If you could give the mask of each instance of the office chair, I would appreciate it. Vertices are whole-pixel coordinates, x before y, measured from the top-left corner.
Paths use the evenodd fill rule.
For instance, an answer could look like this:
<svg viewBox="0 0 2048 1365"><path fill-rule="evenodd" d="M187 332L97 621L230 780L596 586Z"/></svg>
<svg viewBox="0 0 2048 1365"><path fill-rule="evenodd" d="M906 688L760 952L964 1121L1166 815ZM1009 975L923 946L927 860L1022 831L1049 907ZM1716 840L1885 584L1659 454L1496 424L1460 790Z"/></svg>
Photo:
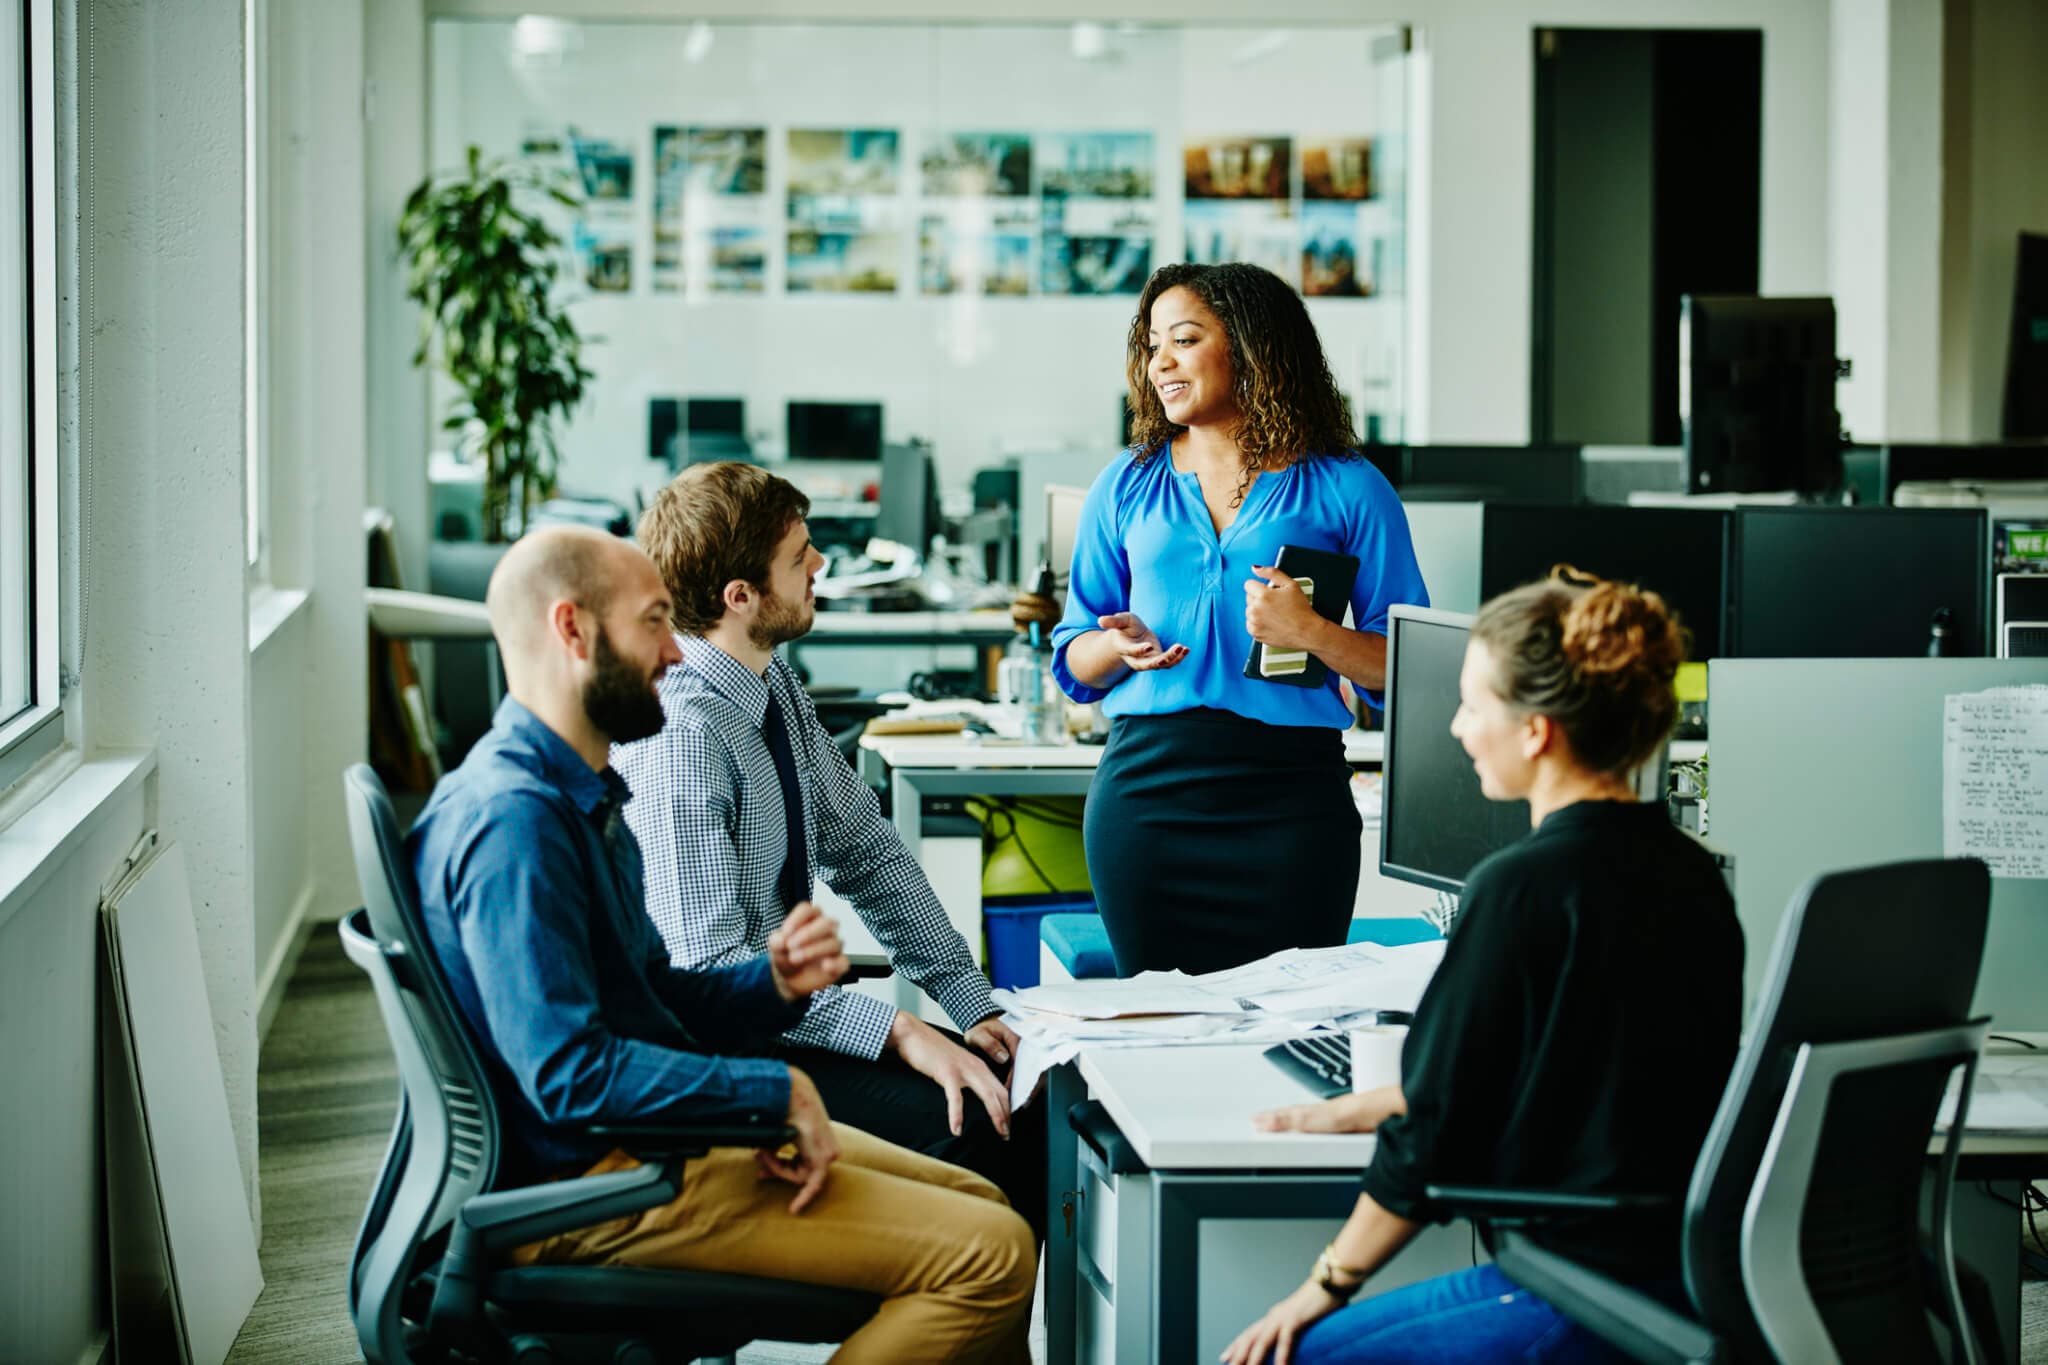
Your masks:
<svg viewBox="0 0 2048 1365"><path fill-rule="evenodd" d="M1777 937L1764 992L1692 1176L1683 1207L1683 1278L1694 1315L1690 1318L1532 1241L1526 1231L1549 1216L1670 1206L1668 1197L1431 1186L1429 1196L1494 1228L1500 1270L1618 1349L1649 1362L1961 1362L1977 1365L1992 1353L1984 1282L1954 1262L1949 1205L1962 1124L1952 1125L1933 1174L1929 1245L1918 1224L1930 1138L1952 1071L1961 1068L1963 1113L1990 1020L1967 1017L1983 954L1990 890L1988 870L1977 860L1929 860L1822 875L1796 893ZM1946 1350L1929 1321L1930 1311L1946 1328Z"/></svg>
<svg viewBox="0 0 2048 1365"><path fill-rule="evenodd" d="M451 995L421 918L410 867L384 787L368 766L356 765L344 776L350 834L365 904L339 927L346 952L371 977L397 1059L402 1083L399 1115L350 1260L349 1306L365 1358L372 1365L399 1365L465 1359L533 1364L589 1358L635 1365L725 1356L755 1338L835 1343L859 1328L880 1306L876 1295L738 1275L601 1266L510 1266L506 1254L525 1243L661 1205L678 1197L685 1161L716 1146L764 1147L787 1141L794 1131L737 1125L591 1125L586 1131L639 1156L645 1164L630 1170L509 1189L496 1188L503 1125L479 1049Z"/></svg>

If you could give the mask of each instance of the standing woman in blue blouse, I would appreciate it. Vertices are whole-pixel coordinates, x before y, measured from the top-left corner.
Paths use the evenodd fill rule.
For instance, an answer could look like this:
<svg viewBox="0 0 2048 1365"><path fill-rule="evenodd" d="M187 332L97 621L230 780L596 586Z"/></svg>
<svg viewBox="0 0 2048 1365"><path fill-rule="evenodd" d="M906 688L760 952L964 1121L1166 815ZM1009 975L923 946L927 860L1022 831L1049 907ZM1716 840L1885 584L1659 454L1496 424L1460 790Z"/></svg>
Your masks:
<svg viewBox="0 0 2048 1365"><path fill-rule="evenodd" d="M1103 702L1113 730L1086 804L1084 836L1091 879L1121 974L1153 969L1213 970L1252 960L1284 947L1342 944L1353 909L1360 863L1360 821L1351 798L1340 733L1352 723L1336 674L1371 692L1383 688L1388 607L1427 601L1402 508L1386 479L1355 451L1350 419L1301 298L1276 275L1254 265L1166 265L1148 280L1129 336L1127 366L1135 443L1095 481L1081 513L1064 618L1053 634L1055 675L1071 698ZM1271 567L1285 545L1350 554L1360 561L1347 628L1320 618L1294 580ZM1243 676L1254 639L1272 649L1310 651L1330 669L1324 686L1306 689Z"/></svg>

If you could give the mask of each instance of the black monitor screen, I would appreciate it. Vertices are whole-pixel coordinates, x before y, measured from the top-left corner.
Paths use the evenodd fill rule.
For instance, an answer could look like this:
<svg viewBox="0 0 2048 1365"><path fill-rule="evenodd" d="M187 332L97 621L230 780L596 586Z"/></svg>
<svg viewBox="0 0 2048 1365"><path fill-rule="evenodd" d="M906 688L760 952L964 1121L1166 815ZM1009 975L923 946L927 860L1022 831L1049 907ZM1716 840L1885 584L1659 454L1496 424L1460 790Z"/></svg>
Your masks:
<svg viewBox="0 0 2048 1365"><path fill-rule="evenodd" d="M1705 661L1722 653L1720 622L1723 576L1723 544L1727 514L1722 510L1588 505L1573 507L1488 504L1483 511L1480 581L1481 600L1487 600L1520 585L1546 577L1554 565L1564 563L1600 577L1632 583L1659 593L1691 635L1690 660Z"/></svg>
<svg viewBox="0 0 2048 1365"><path fill-rule="evenodd" d="M1475 863L1529 833L1529 809L1525 801L1492 801L1483 796L1473 764L1449 728L1459 704L1458 682L1472 618L1441 611L1396 606L1390 616L1390 646L1382 794L1381 870L1386 876L1458 893Z"/></svg>
<svg viewBox="0 0 2048 1365"><path fill-rule="evenodd" d="M1580 451L1577 446L1430 446L1406 446L1397 485L1406 497L1487 501L1504 500L1572 505L1581 499Z"/></svg>
<svg viewBox="0 0 2048 1365"><path fill-rule="evenodd" d="M740 399L689 398L686 402L686 430L693 434L717 433L739 435L744 434L744 402Z"/></svg>
<svg viewBox="0 0 2048 1365"><path fill-rule="evenodd" d="M880 483L880 499L874 530L876 536L907 546L922 555L929 550L932 537L937 532L936 517L937 496L931 459L925 447L917 445L890 445L883 450Z"/></svg>
<svg viewBox="0 0 2048 1365"><path fill-rule="evenodd" d="M1820 493L1838 486L1841 476L1839 417L1835 407L1836 321L1832 299L1689 295L1683 301L1680 334L1680 408L1684 434L1687 490L1694 493L1789 490Z"/></svg>
<svg viewBox="0 0 2048 1365"><path fill-rule="evenodd" d="M882 439L882 404L870 402L832 402L790 401L787 405L787 457L794 460L840 460L874 462L880 459Z"/></svg>
<svg viewBox="0 0 2048 1365"><path fill-rule="evenodd" d="M1910 657L1928 654L1934 614L1945 607L1951 614L1946 653L1977 658L1987 654L1986 617L1990 575L1989 520L1982 508L1739 507L1733 514L1729 535L1727 654L1736 657Z"/></svg>

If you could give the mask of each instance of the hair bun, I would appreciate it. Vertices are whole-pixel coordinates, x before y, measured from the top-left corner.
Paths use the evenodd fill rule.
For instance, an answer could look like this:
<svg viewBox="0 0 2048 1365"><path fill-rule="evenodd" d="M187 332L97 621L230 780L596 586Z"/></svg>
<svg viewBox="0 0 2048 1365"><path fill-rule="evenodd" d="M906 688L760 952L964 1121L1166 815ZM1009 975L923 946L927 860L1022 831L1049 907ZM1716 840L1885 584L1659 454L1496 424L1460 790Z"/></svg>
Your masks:
<svg viewBox="0 0 2048 1365"><path fill-rule="evenodd" d="M1584 675L1609 676L1637 673L1668 683L1685 657L1685 644L1679 624L1660 595L1629 585L1604 580L1561 565L1555 576L1582 588L1562 616L1560 648L1574 669Z"/></svg>

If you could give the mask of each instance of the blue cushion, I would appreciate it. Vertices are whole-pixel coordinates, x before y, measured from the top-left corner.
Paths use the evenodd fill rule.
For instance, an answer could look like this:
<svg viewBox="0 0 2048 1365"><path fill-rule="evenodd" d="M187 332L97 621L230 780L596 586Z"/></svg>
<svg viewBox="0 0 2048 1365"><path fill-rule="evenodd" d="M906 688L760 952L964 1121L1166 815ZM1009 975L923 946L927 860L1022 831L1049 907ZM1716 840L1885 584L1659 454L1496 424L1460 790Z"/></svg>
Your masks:
<svg viewBox="0 0 2048 1365"><path fill-rule="evenodd" d="M1075 980L1114 977L1115 965L1106 930L1098 914L1067 913L1047 915L1040 922L1040 937ZM1390 947L1435 940L1442 935L1428 920L1405 916L1360 918L1352 920L1346 941L1353 943L1368 942Z"/></svg>
<svg viewBox="0 0 2048 1365"><path fill-rule="evenodd" d="M1442 935L1435 925L1421 917L1361 917L1351 921L1347 937L1347 943L1369 942L1382 946L1400 946L1439 939Z"/></svg>
<svg viewBox="0 0 2048 1365"><path fill-rule="evenodd" d="M1099 914L1064 913L1045 916L1040 922L1040 937L1074 979L1108 978L1116 976L1115 964L1107 933Z"/></svg>

